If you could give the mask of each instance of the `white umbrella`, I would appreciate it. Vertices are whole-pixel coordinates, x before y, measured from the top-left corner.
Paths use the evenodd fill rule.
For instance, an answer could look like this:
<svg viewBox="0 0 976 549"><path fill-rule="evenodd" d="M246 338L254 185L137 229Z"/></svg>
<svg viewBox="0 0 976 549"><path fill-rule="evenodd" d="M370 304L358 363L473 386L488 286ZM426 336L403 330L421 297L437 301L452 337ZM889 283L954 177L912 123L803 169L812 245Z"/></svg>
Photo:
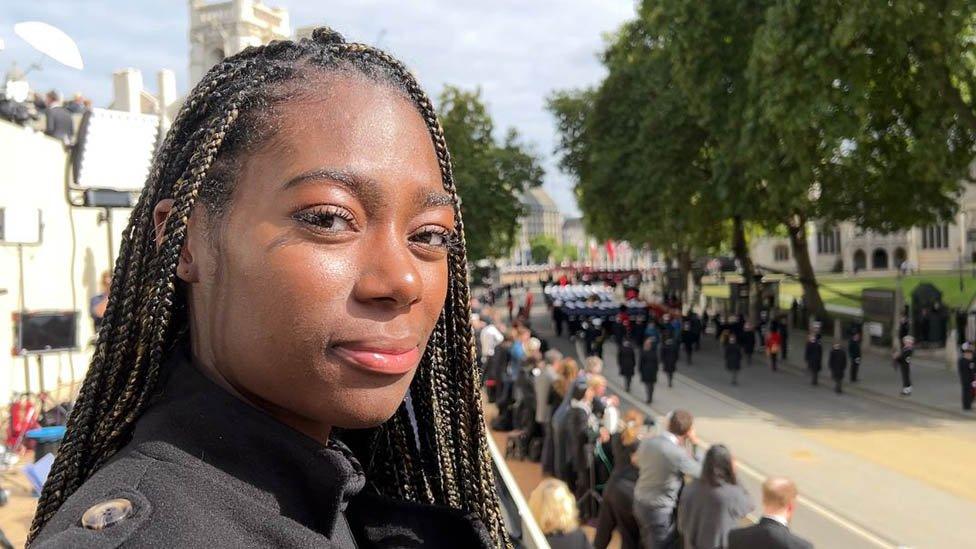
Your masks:
<svg viewBox="0 0 976 549"><path fill-rule="evenodd" d="M84 68L80 52L76 44L66 33L55 27L43 22L32 21L14 24L14 33L38 51L69 67L80 70Z"/></svg>

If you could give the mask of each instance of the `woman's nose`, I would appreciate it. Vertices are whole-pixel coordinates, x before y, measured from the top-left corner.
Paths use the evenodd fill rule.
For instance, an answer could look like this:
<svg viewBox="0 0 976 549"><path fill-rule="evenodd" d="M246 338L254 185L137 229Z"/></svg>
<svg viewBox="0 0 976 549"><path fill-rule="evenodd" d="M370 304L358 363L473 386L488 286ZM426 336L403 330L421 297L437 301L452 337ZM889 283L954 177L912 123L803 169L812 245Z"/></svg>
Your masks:
<svg viewBox="0 0 976 549"><path fill-rule="evenodd" d="M362 269L354 287L354 295L357 300L366 303L382 304L391 308L400 309L406 308L420 301L423 293L423 282L421 274L417 267L418 260L409 248L405 240L391 235L383 235L382 237L369 240L362 252Z"/></svg>

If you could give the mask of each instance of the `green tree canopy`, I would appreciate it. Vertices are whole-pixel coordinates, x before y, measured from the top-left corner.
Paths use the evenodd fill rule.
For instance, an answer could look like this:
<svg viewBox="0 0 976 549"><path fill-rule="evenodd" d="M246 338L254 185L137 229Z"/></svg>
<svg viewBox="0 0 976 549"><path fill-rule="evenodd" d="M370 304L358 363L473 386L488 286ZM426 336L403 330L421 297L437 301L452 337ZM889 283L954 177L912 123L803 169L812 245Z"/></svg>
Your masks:
<svg viewBox="0 0 976 549"><path fill-rule="evenodd" d="M438 112L452 156L455 181L461 198L469 260L506 256L513 244L519 216L523 213L519 197L526 189L542 184L543 171L537 158L521 140L515 129L509 129L501 143L495 141L493 122L481 97L480 91L467 91L448 85L440 95Z"/></svg>
<svg viewBox="0 0 976 549"><path fill-rule="evenodd" d="M548 235L540 234L530 238L530 251L533 263L540 264L547 263L559 250L559 245L553 237Z"/></svg>

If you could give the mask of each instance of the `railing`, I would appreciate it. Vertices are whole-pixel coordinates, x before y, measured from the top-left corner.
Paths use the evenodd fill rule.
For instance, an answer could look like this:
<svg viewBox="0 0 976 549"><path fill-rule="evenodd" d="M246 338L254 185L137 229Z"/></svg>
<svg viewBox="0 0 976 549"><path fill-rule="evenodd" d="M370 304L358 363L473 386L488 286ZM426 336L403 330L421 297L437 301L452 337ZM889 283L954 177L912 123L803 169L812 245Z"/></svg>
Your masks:
<svg viewBox="0 0 976 549"><path fill-rule="evenodd" d="M532 516L529 507L516 482L509 470L490 433L487 438L495 472L496 480L496 487L501 503L503 518L515 548L534 549L549 549L550 546Z"/></svg>

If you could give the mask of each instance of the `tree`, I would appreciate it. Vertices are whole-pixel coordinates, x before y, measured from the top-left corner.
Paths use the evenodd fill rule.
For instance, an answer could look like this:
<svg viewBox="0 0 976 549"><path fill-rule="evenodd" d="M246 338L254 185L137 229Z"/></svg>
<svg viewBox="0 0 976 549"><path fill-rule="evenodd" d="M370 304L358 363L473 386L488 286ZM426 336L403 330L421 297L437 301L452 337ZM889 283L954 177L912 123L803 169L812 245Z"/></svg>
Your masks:
<svg viewBox="0 0 976 549"><path fill-rule="evenodd" d="M821 309L806 242L806 220L815 219L827 224L851 220L863 228L891 231L948 219L955 213L962 181L972 160L976 131L971 107L964 106L962 90L972 78L972 66L967 78L953 79L967 57L962 36L972 25L972 2L817 3L778 2L766 10L764 26L757 32L747 72L751 98L744 125L743 142L752 179L762 185L767 201L786 214L786 221L808 307Z"/></svg>
<svg viewBox="0 0 976 549"><path fill-rule="evenodd" d="M530 238L530 252L533 263L540 264L548 263L550 259L557 253L559 246L555 239L548 235L540 234Z"/></svg>
<svg viewBox="0 0 976 549"><path fill-rule="evenodd" d="M505 256L514 244L518 218L524 213L519 198L526 189L542 184L543 171L537 158L521 141L515 129L509 129L500 144L493 137L494 125L479 91L470 92L448 85L439 97L439 115L454 164L454 176L461 202L469 260Z"/></svg>
<svg viewBox="0 0 976 549"><path fill-rule="evenodd" d="M609 74L597 89L555 93L548 99L548 108L556 117L559 136L557 147L561 167L576 178L576 192L588 231L601 239L608 238L627 240L636 245L650 244L678 261L685 281L690 270L692 253L717 247L722 237L721 218L709 204L716 199L708 184L711 178L707 160L706 133L689 115L684 99L675 87L670 74L670 58L666 50L657 46L657 39L642 19L625 25L612 40L602 58Z"/></svg>

